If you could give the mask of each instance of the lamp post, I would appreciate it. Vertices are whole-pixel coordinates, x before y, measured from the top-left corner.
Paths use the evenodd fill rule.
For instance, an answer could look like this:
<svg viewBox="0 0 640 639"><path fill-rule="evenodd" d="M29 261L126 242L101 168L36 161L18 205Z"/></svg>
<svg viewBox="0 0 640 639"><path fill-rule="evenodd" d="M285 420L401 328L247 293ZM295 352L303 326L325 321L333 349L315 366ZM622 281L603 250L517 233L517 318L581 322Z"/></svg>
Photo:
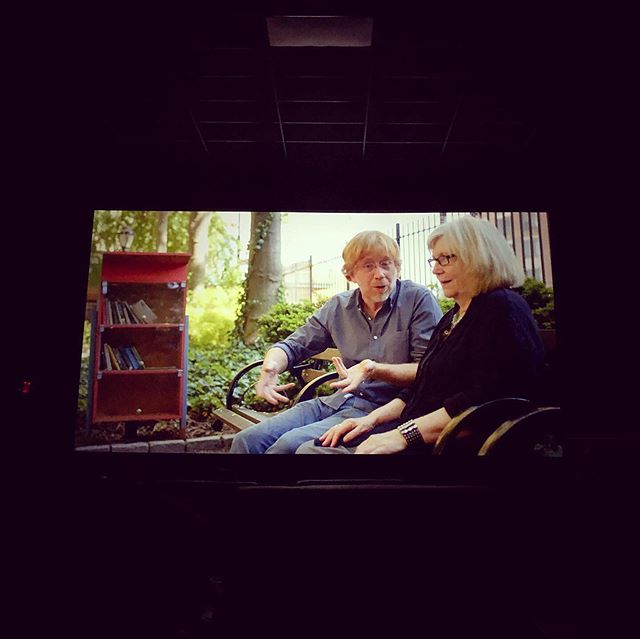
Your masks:
<svg viewBox="0 0 640 639"><path fill-rule="evenodd" d="M134 233L132 229L129 225L125 225L127 226L122 227L118 234L119 243L123 252L128 250L131 246L134 238Z"/></svg>

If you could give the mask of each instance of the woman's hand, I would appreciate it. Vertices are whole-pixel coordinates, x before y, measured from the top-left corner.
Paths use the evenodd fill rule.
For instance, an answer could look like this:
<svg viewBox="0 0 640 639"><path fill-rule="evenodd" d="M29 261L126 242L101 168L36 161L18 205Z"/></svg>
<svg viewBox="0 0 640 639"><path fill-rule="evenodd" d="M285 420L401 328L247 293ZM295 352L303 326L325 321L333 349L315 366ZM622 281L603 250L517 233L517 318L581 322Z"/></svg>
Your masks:
<svg viewBox="0 0 640 639"><path fill-rule="evenodd" d="M348 369L345 366L343 360L339 357L333 357L332 361L340 377L339 381L332 382L328 385L333 388L340 389L341 392L346 393L354 391L362 382L370 376L375 364L372 360L366 359L354 365Z"/></svg>
<svg viewBox="0 0 640 639"><path fill-rule="evenodd" d="M407 448L408 444L403 436L396 428L391 431L372 435L359 445L355 450L355 454L392 454L400 452Z"/></svg>
<svg viewBox="0 0 640 639"><path fill-rule="evenodd" d="M327 446L334 447L341 443L346 444L357 436L371 431L374 425L369 415L357 418L349 418L340 423L333 426L322 435L319 438L323 446Z"/></svg>
<svg viewBox="0 0 640 639"><path fill-rule="evenodd" d="M290 403L289 398L284 395L280 394L280 391L287 390L296 385L293 383L277 385L278 374L275 362L265 361L262 367L260 377L255 385L256 393L259 397L263 398L271 404L276 406L279 402L284 403Z"/></svg>

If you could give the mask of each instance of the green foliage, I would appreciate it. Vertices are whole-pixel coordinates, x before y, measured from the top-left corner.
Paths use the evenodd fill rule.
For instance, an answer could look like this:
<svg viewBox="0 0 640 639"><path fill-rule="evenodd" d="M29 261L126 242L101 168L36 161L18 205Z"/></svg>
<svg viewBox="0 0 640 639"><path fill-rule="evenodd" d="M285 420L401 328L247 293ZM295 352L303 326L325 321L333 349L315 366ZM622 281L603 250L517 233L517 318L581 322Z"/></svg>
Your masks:
<svg viewBox="0 0 640 639"><path fill-rule="evenodd" d="M322 304L307 301L296 303L278 303L273 306L269 312L258 320L258 328L260 336L266 344L272 344L289 336L291 333L304 324L313 313Z"/></svg>
<svg viewBox="0 0 640 639"><path fill-rule="evenodd" d="M223 219L215 212L211 219L209 227L209 249L207 259L207 267L206 286L239 287L242 282L242 277L237 259L238 255L239 239L230 234Z"/></svg>
<svg viewBox="0 0 640 639"><path fill-rule="evenodd" d="M225 405L226 397L231 380L240 370L249 364L261 360L264 354L265 345L247 346L238 339L226 347L217 345L192 346L189 350L189 366L187 384L189 418L199 421L211 421L214 410ZM240 379L233 395L242 406L265 412L281 411L282 406L273 406L256 396L254 386L260 374L260 367L255 367ZM297 382L293 376L286 372L279 376L280 383ZM300 385L296 383L296 387L286 393L292 399L300 389ZM334 392L330 387L321 387L320 394L330 394Z"/></svg>
<svg viewBox="0 0 640 639"><path fill-rule="evenodd" d="M191 345L217 345L224 346L228 344L233 330L237 303L240 287L236 286L232 288L212 287L188 292L186 313L189 317L189 337Z"/></svg>
<svg viewBox="0 0 640 639"><path fill-rule="evenodd" d="M99 210L94 212L93 241L90 262L89 284L95 286L99 284L102 253L121 250L118 240L118 231L125 225L130 225L134 233L132 251L154 252L157 250L155 232L158 216L156 211L110 210ZM236 286L241 282L241 276L236 262L238 239L229 233L221 217L215 212L211 219L208 231L209 247L206 271L206 286ZM167 252L189 252L189 233L190 211L174 211L168 216L167 227Z"/></svg>
<svg viewBox="0 0 640 639"><path fill-rule="evenodd" d="M83 416L86 414L88 398L88 377L89 365L91 329L91 323L85 320L83 332L83 342L81 358L80 375L78 391L77 414Z"/></svg>
<svg viewBox="0 0 640 639"><path fill-rule="evenodd" d="M198 421L205 421L210 419L212 411L224 405L229 383L235 374L242 368L252 362L262 359L264 350L263 346L248 347L238 340L229 346L218 345L190 345L188 358L189 362L187 385L188 408L190 417Z"/></svg>
<svg viewBox="0 0 640 639"><path fill-rule="evenodd" d="M441 287L435 283L431 283L426 285L428 289L430 289L432 293L435 297L438 303L443 314L447 313L455 304L455 300L443 296Z"/></svg>
<svg viewBox="0 0 640 639"><path fill-rule="evenodd" d="M514 289L524 297L531 309L534 317L540 329L555 329L555 315L553 289L546 286L543 282L531 277L527 277L521 287Z"/></svg>
<svg viewBox="0 0 640 639"><path fill-rule="evenodd" d="M443 314L445 314L455 305L455 301L452 298L442 297L436 299L441 309Z"/></svg>
<svg viewBox="0 0 640 639"><path fill-rule="evenodd" d="M83 345L81 359L80 376L78 392L77 413L82 415L86 414L88 397L88 374L89 366L90 344L90 334L91 326L90 322L86 321L84 323L83 338Z"/></svg>

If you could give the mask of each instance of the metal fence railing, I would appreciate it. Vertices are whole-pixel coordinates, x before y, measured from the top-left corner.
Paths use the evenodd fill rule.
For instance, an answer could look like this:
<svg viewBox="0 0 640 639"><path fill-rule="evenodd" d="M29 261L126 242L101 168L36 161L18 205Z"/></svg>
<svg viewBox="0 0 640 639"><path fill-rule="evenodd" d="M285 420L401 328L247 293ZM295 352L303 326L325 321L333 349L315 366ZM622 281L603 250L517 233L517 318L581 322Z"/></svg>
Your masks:
<svg viewBox="0 0 640 639"><path fill-rule="evenodd" d="M286 301L290 303L295 303L306 300L318 301L330 297L335 294L349 289L349 283L345 278L341 270L343 263L341 256L338 256L315 262L312 255L308 260L295 263L285 268L283 272L283 278Z"/></svg>
<svg viewBox="0 0 640 639"><path fill-rule="evenodd" d="M549 287L553 287L548 221L546 212L449 212L445 213L425 213L422 217L406 222L399 221L391 225L387 233L396 239L400 247L402 261L401 276L423 284L437 286L437 281L428 266L427 261L430 255L426 245L428 234L441 223L462 215L473 215L490 221L501 231L522 263L526 275L542 281ZM306 300L318 301L350 288L341 271L342 258L338 256L315 262L312 255L309 260L293 264L284 269L285 296L288 303Z"/></svg>
<svg viewBox="0 0 640 639"><path fill-rule="evenodd" d="M441 223L463 215L473 215L490 221L502 232L522 264L526 275L542 281L549 287L553 286L547 213L543 212L473 212L469 213L438 213L428 214L422 219L406 223L397 222L391 234L399 244L403 261L402 276L424 284L437 283L427 265L427 260L430 256L426 244L429 233Z"/></svg>

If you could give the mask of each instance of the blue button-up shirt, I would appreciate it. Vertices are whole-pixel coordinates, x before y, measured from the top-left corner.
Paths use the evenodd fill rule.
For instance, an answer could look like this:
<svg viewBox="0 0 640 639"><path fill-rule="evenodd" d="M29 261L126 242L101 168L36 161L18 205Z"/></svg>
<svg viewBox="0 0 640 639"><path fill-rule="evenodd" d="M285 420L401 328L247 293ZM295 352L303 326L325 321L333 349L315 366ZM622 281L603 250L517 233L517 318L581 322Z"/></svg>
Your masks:
<svg viewBox="0 0 640 639"><path fill-rule="evenodd" d="M334 346L338 349L347 368L367 358L390 364L399 364L419 361L425 350L434 328L442 316L440 308L432 293L424 286L408 280L397 280L394 290L374 318L368 316L362 303L359 289L336 294L313 314L305 324L284 340L273 345L286 353L290 366L326 349ZM398 395L399 387L380 380L364 380L354 393L358 397L378 405L383 405ZM336 393L321 400L336 409L352 394Z"/></svg>

